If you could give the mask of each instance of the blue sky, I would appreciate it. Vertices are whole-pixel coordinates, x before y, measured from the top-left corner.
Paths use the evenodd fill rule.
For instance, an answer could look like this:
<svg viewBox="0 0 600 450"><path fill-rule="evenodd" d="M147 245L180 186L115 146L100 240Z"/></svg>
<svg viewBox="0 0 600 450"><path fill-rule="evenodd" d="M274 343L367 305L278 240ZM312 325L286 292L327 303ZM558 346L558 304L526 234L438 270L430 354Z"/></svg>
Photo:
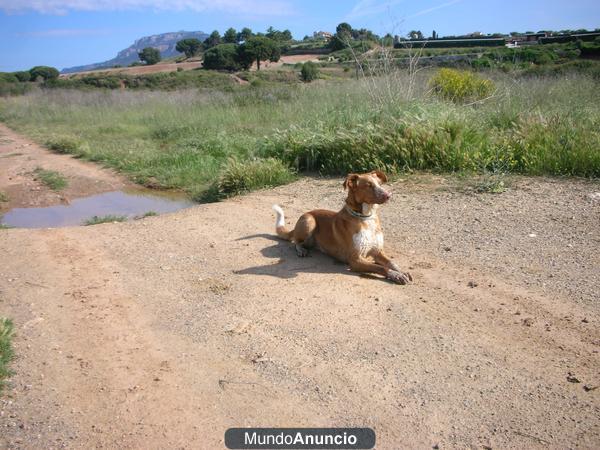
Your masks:
<svg viewBox="0 0 600 450"><path fill-rule="evenodd" d="M248 26L255 31L263 31L271 25L278 29L290 29L296 39L317 30L333 31L338 23L346 21L356 28L369 28L379 34L405 34L414 28L429 36L434 29L440 36L480 31L485 33L553 29L600 28L600 0L575 0L568 2L556 0L507 1L449 0L361 0L345 1L323 0L98 0L0 0L0 71L26 70L35 65L48 65L61 68L109 60L141 36L179 30L212 32L215 28L221 32L231 26L237 29Z"/></svg>

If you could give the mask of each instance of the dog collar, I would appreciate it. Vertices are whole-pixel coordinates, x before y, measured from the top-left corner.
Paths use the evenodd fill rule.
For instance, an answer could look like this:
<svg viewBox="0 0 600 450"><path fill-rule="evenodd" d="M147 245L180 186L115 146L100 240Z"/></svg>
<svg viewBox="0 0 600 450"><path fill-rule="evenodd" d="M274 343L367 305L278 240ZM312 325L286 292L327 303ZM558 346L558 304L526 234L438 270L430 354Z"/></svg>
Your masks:
<svg viewBox="0 0 600 450"><path fill-rule="evenodd" d="M355 217L359 218L363 220L370 219L373 217L373 213L372 211L369 215L365 215L355 211L352 209L346 204L345 207L346 211L351 215L354 217Z"/></svg>

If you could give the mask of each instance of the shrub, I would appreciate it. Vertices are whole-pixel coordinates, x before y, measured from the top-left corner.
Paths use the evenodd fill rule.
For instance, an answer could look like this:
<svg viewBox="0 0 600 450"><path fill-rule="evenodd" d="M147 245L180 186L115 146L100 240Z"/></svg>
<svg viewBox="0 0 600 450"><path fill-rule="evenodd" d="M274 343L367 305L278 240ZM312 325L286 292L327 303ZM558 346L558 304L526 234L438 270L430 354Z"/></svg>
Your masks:
<svg viewBox="0 0 600 450"><path fill-rule="evenodd" d="M56 68L47 66L36 66L29 70L30 75L32 80L36 80L41 77L44 81L58 78L60 72Z"/></svg>
<svg viewBox="0 0 600 450"><path fill-rule="evenodd" d="M18 71L13 73L13 75L19 80L17 81L26 82L31 80L31 76L30 72L26 71Z"/></svg>
<svg viewBox="0 0 600 450"><path fill-rule="evenodd" d="M31 90L31 85L24 83L5 82L0 79L0 97L22 95Z"/></svg>
<svg viewBox="0 0 600 450"><path fill-rule="evenodd" d="M489 96L494 91L495 87L492 81L481 77L472 72L460 70L444 68L439 70L437 74L432 77L430 81L430 85L436 94L443 98L459 103L469 101L481 100Z"/></svg>
<svg viewBox="0 0 600 450"><path fill-rule="evenodd" d="M318 78L319 72L317 65L313 62L309 61L302 65L301 76L302 80L306 82L310 82Z"/></svg>
<svg viewBox="0 0 600 450"><path fill-rule="evenodd" d="M238 61L238 57L237 46L234 44L219 44L207 50L204 55L203 65L205 69L235 71L240 69L240 65Z"/></svg>
<svg viewBox="0 0 600 450"><path fill-rule="evenodd" d="M284 184L293 180L295 176L280 160L272 158L262 159L258 159L250 161L239 161L236 159L230 158L226 164L219 178L216 183L216 192L219 198L238 194L265 187L272 187Z"/></svg>
<svg viewBox="0 0 600 450"><path fill-rule="evenodd" d="M12 73L4 72L0 72L0 82L13 83L15 83L19 81L17 77Z"/></svg>

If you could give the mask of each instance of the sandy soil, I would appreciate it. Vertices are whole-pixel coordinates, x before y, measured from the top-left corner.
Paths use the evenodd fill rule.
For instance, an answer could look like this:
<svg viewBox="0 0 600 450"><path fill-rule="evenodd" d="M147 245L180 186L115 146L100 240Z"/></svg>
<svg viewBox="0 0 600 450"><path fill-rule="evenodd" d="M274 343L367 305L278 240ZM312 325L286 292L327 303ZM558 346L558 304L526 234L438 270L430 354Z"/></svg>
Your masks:
<svg viewBox="0 0 600 450"><path fill-rule="evenodd" d="M295 64L300 62L304 63L309 61L318 62L320 57L324 55L320 54L302 54L300 55L296 55L282 56L279 61L275 62L271 62L267 61L261 62L261 68L270 69L274 69L279 68L285 64ZM256 64L253 63L252 70L256 70Z"/></svg>
<svg viewBox="0 0 600 450"><path fill-rule="evenodd" d="M61 77L72 78L70 77L82 76L97 73L108 73L132 75L146 74L166 72L173 72L180 68L184 70L190 70L200 68L203 64L199 61L188 61L190 62L174 63L159 63L154 65L144 66L138 66L118 68L99 69L97 70L79 72L61 75Z"/></svg>
<svg viewBox="0 0 600 450"><path fill-rule="evenodd" d="M180 68L184 70L190 70L202 67L202 61L189 61L178 63L160 63L148 66L139 66L119 68L113 68L79 72L61 75L61 77L69 78L97 73L108 73L132 75L148 74L166 72L173 72ZM284 63L293 64L300 62L313 61L317 62L321 54L306 54L302 55L298 55L282 56L279 61L274 63L267 61L261 62L261 68L274 69L281 67ZM256 70L256 64L253 64L250 70Z"/></svg>
<svg viewBox="0 0 600 450"><path fill-rule="evenodd" d="M14 373L0 400L0 448L223 448L223 431L232 426L366 426L376 429L378 448L598 448L600 444L599 356L600 204L591 194L600 191L600 182L519 177L503 195L473 194L456 188L450 179L428 176L413 176L393 183L394 198L381 210L388 252L415 277L412 286L398 286L377 278L358 276L319 253L299 260L289 243L273 238L272 202L283 205L290 224L301 212L315 207L338 208L342 200L341 180L305 179L284 187L129 223L42 230L0 230L0 314L12 317L16 325Z"/></svg>
<svg viewBox="0 0 600 450"><path fill-rule="evenodd" d="M12 208L21 207L35 207L69 203L70 199L109 191L113 191L132 186L125 178L108 169L102 169L97 165L79 160L69 156L54 154L30 140L16 133L4 125L0 123L0 189L8 198L7 202L0 202L0 214ZM51 190L38 180L35 173L37 168L59 172L68 180L68 187L58 192Z"/></svg>

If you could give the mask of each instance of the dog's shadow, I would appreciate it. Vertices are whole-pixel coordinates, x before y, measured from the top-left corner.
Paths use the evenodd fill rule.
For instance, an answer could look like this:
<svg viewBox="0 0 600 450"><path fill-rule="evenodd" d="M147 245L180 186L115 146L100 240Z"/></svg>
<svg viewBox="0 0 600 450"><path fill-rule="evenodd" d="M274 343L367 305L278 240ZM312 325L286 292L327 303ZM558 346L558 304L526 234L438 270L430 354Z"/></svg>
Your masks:
<svg viewBox="0 0 600 450"><path fill-rule="evenodd" d="M296 278L299 272L310 273L320 273L343 274L357 276L350 272L347 264L338 261L329 256L322 253L316 249L311 249L310 254L305 257L298 257L293 244L287 241L281 239L273 235L265 234L255 234L236 239L238 241L261 238L271 241L275 243L260 250L261 254L267 258L279 260L276 263L250 267L243 269L234 271L235 274L267 275L284 279Z"/></svg>

